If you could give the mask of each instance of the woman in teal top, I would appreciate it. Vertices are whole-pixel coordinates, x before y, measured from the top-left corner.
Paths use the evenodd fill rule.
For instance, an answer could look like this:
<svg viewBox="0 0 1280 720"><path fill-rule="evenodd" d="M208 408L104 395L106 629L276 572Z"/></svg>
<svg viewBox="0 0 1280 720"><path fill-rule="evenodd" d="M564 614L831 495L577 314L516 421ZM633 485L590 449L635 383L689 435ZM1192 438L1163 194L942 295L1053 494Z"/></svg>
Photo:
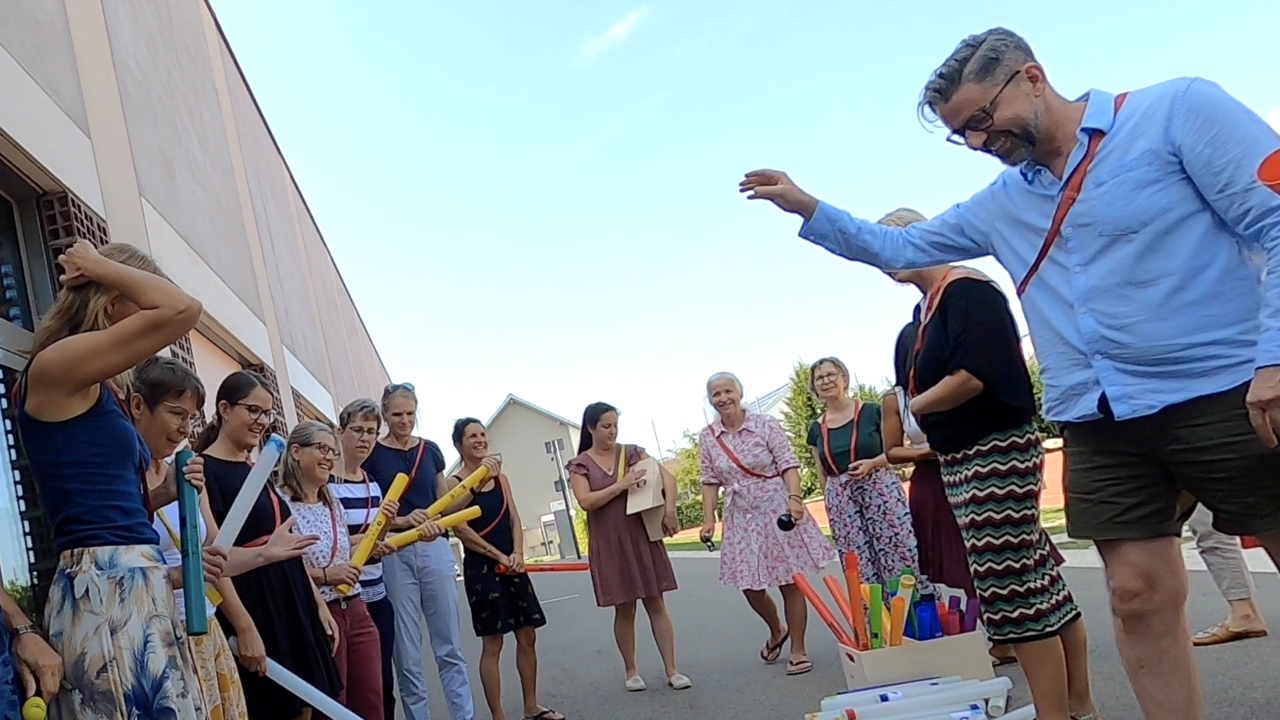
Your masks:
<svg viewBox="0 0 1280 720"><path fill-rule="evenodd" d="M830 520L832 533L841 554L851 551L857 554L862 581L871 584L880 584L908 569L917 577L922 591L929 589L927 579L920 577L916 541L905 495L899 477L891 470L884 454L880 432L881 410L879 404L862 402L849 397L850 376L846 366L836 357L820 359L810 367L810 388L826 407L825 412L809 428L807 442L813 454Z"/></svg>

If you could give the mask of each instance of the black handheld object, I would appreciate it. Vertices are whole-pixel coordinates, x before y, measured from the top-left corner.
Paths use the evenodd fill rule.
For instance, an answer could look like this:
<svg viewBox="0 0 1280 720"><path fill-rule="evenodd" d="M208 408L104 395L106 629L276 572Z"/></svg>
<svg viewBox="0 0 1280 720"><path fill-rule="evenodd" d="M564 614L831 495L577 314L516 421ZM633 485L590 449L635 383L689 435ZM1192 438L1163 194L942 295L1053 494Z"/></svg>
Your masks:
<svg viewBox="0 0 1280 720"><path fill-rule="evenodd" d="M777 521L777 525L780 530L788 532L793 530L796 525L796 519L788 512L778 517Z"/></svg>

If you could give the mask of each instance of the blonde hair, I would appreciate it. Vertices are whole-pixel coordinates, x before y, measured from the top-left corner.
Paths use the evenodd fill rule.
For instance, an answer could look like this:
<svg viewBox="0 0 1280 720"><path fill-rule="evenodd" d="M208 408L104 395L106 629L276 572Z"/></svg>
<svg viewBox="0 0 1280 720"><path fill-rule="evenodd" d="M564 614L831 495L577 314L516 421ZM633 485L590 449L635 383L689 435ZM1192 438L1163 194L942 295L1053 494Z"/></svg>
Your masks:
<svg viewBox="0 0 1280 720"><path fill-rule="evenodd" d="M882 225L893 227L905 227L912 224L928 220L923 214L911 208L901 207L889 213L876 222Z"/></svg>
<svg viewBox="0 0 1280 720"><path fill-rule="evenodd" d="M296 446L302 447L314 444L322 434L331 436L337 442L333 429L325 423L309 420L298 423L289 434L286 445L286 451L281 455L277 484L292 500L299 501L303 498L304 492L300 462L293 458L290 450ZM335 507L335 502L326 483L318 489L318 498L329 507Z"/></svg>
<svg viewBox="0 0 1280 720"><path fill-rule="evenodd" d="M53 306L42 319L34 334L32 349L33 355L72 335L103 330L111 325L106 309L109 302L119 295L118 291L96 282L92 282L76 287L62 287L57 294ZM122 243L109 243L98 249L99 254L106 259L168 279L154 259L137 247Z"/></svg>

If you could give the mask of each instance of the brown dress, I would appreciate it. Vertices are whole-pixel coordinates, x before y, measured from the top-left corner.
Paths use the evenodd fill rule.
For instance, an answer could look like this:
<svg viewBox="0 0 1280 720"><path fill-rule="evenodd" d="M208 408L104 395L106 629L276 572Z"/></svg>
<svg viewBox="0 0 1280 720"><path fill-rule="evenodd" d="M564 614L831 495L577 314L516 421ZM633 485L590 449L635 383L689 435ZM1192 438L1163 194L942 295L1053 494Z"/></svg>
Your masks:
<svg viewBox="0 0 1280 720"><path fill-rule="evenodd" d="M641 514L626 514L626 494L621 494L600 508L587 512L590 571L598 607L610 607L658 595L678 589L675 576L664 542L650 541ZM591 492L602 490L616 483L617 455L622 445L615 450L615 459L609 471L602 469L586 452L574 458L566 466L569 473L587 477ZM628 469L640 460L644 450L635 446L626 446L626 465Z"/></svg>

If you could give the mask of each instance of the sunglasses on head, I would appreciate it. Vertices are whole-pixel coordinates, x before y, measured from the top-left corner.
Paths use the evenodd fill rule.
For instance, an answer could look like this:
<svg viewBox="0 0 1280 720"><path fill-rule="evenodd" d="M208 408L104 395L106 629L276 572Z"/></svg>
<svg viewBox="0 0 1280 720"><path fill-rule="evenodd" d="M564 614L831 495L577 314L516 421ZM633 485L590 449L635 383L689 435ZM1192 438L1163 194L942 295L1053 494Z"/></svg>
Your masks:
<svg viewBox="0 0 1280 720"><path fill-rule="evenodd" d="M383 395L384 397L389 396L397 391L404 390L411 394L416 394L414 384L405 382L407 383L393 383L386 386Z"/></svg>

